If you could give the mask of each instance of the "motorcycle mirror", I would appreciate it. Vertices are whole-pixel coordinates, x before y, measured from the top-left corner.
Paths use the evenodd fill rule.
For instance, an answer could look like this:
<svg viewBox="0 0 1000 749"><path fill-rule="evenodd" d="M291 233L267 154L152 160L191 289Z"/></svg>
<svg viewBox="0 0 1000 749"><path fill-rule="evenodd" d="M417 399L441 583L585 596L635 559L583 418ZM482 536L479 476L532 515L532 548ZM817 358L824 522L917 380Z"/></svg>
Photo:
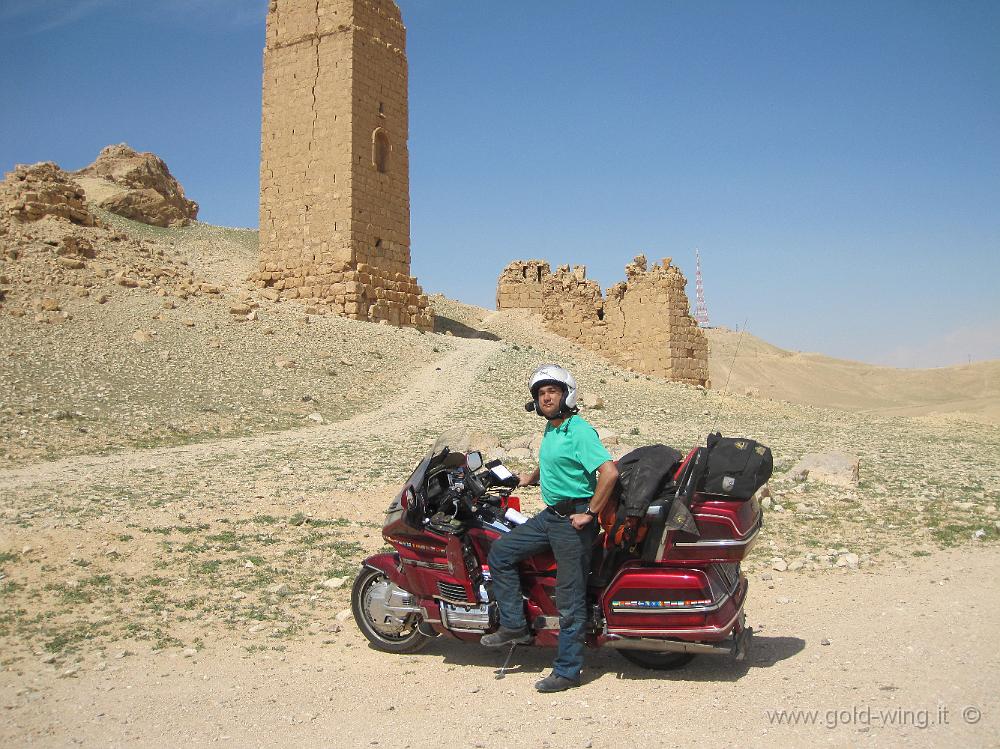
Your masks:
<svg viewBox="0 0 1000 749"><path fill-rule="evenodd" d="M468 452L466 459L466 466L472 471L479 470L483 465L483 461L482 454L478 451Z"/></svg>
<svg viewBox="0 0 1000 749"><path fill-rule="evenodd" d="M535 411L536 409L535 403L534 401L530 401L526 403L524 407L526 411L531 412Z"/></svg>

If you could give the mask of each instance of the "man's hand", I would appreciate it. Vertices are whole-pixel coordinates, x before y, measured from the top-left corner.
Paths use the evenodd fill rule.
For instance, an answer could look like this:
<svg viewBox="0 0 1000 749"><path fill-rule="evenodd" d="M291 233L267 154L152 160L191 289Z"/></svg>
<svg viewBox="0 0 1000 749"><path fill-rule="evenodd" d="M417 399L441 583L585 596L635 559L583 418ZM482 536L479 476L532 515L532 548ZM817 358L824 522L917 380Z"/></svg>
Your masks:
<svg viewBox="0 0 1000 749"><path fill-rule="evenodd" d="M530 474L519 476L518 483L518 487L523 487L533 485L538 483L540 476L539 469L535 468Z"/></svg>
<svg viewBox="0 0 1000 749"><path fill-rule="evenodd" d="M597 468L597 483L594 494L589 503L589 508L598 516L605 505L618 478L618 471L614 462L609 460ZM577 530L581 530L591 522L595 520L594 516L588 513L572 514L569 519L573 527Z"/></svg>

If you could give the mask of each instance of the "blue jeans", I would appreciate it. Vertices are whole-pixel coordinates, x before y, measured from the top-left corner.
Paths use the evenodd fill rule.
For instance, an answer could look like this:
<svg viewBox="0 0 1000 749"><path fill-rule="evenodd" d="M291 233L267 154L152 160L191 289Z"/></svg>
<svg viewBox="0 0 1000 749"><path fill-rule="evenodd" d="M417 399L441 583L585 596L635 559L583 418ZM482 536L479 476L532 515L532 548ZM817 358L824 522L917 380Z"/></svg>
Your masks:
<svg viewBox="0 0 1000 749"><path fill-rule="evenodd" d="M579 532L573 527L568 518L561 517L547 508L498 539L491 548L488 558L501 625L508 628L521 628L526 626L523 597L519 576L519 561L552 548L557 567L556 603L559 613L558 653L552 668L555 673L566 678L578 679L583 665L585 625L587 617L586 594L592 547L598 531L597 521L592 521ZM579 511L586 510L586 500L581 500Z"/></svg>

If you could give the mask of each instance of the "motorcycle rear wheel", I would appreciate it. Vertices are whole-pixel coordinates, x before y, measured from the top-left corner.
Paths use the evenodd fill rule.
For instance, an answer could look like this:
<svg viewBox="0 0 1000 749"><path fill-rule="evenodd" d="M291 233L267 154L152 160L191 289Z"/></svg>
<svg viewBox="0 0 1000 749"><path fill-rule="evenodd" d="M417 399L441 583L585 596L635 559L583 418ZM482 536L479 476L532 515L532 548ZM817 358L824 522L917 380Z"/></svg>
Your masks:
<svg viewBox="0 0 1000 749"><path fill-rule="evenodd" d="M617 651L626 659L635 664L647 669L656 670L674 670L686 666L696 655L691 653L676 653L668 652L662 653L638 650L621 649Z"/></svg>
<svg viewBox="0 0 1000 749"><path fill-rule="evenodd" d="M418 630L419 616L412 614L404 620L395 622L380 621L373 615L371 605L374 590L379 586L388 584L388 578L379 570L364 568L358 576L353 586L351 599L353 616L362 633L374 647L385 652L401 654L418 652L432 639Z"/></svg>

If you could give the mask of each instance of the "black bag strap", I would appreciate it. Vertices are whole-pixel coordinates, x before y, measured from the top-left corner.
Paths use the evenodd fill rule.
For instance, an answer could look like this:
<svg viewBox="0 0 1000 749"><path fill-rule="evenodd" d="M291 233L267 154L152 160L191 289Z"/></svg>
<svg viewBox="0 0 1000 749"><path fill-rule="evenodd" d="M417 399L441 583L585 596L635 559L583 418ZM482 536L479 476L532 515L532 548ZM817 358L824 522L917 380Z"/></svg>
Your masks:
<svg viewBox="0 0 1000 749"><path fill-rule="evenodd" d="M679 530L692 535L699 536L700 532L690 510L690 502L696 492L702 484L707 470L710 447L699 447L688 461L678 481L676 495L670 506L669 515L666 520L665 529Z"/></svg>

